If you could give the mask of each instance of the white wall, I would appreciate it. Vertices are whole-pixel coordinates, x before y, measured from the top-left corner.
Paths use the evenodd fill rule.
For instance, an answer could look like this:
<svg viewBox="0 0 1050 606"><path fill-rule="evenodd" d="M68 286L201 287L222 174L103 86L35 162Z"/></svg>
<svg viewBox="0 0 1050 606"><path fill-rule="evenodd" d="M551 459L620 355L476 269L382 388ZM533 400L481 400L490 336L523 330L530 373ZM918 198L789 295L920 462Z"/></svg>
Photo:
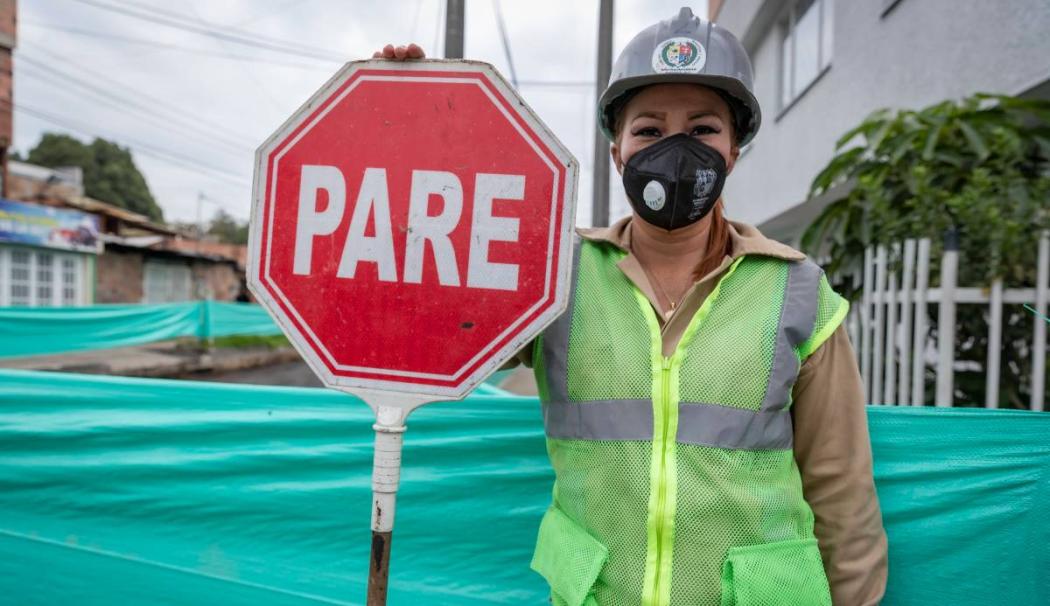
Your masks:
<svg viewBox="0 0 1050 606"><path fill-rule="evenodd" d="M753 145L737 164L724 189L729 217L758 225L804 201L811 181L832 156L835 140L877 107L920 108L948 98L959 98L979 91L1016 94L1050 79L1050 2L1046 0L1012 0L1003 3L984 0L903 0L883 18L881 0L835 0L833 53L830 68L784 115L777 117L779 34L775 26L758 39L752 58L756 75L756 91L763 110L763 125ZM728 0L717 21L743 38L763 3L756 0Z"/></svg>

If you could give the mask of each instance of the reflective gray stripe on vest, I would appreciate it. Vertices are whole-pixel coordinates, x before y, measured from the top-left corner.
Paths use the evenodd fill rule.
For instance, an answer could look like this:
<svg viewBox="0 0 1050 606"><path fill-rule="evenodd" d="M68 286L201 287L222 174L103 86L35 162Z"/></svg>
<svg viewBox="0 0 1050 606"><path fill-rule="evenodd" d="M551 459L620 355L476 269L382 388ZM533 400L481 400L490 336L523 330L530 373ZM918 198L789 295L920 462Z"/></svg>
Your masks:
<svg viewBox="0 0 1050 606"><path fill-rule="evenodd" d="M574 309L578 280L582 241L578 235L574 235L573 256L573 272L571 282L568 304L566 311L560 316L544 331L542 339L543 359L546 366L546 375L550 401L555 402L568 402L567 375L567 357L569 348L570 330Z"/></svg>
<svg viewBox="0 0 1050 606"><path fill-rule="evenodd" d="M546 404L543 408L545 431L548 438L561 439L598 440L651 440L653 436L653 419L652 400L602 400L581 402L553 401Z"/></svg>
<svg viewBox="0 0 1050 606"><path fill-rule="evenodd" d="M680 403L679 408L677 442L681 443L731 449L756 450L781 450L791 448L793 443L793 428L790 411L785 409L770 411L756 411L714 404L696 403Z"/></svg>
<svg viewBox="0 0 1050 606"><path fill-rule="evenodd" d="M819 281L822 273L821 267L807 259L790 263L782 306L778 325L775 349L766 390L761 407L761 411L774 411L786 408L790 399L790 392L799 372L799 362L795 351L812 333L816 319Z"/></svg>
<svg viewBox="0 0 1050 606"><path fill-rule="evenodd" d="M730 449L759 450L786 449L792 446L792 425L789 410L755 411L713 404L693 403L680 403L678 410L678 427L676 439L680 443ZM651 440L653 436L652 400L599 400L575 403L564 401L550 402L543 407L545 429L548 438L583 440Z"/></svg>

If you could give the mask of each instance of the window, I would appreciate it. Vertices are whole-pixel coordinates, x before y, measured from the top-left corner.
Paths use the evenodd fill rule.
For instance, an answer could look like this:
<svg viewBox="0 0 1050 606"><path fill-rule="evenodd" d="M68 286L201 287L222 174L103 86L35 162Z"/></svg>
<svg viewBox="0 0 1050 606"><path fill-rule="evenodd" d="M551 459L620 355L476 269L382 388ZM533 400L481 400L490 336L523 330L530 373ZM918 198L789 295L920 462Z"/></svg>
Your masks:
<svg viewBox="0 0 1050 606"><path fill-rule="evenodd" d="M36 300L39 305L49 305L53 303L54 290L54 274L53 270L54 262L54 258L52 254L39 251L36 255Z"/></svg>
<svg viewBox="0 0 1050 606"><path fill-rule="evenodd" d="M153 261L146 261L144 268L144 303L161 303L193 300L192 279L191 271L188 265Z"/></svg>
<svg viewBox="0 0 1050 606"><path fill-rule="evenodd" d="M76 305L78 301L78 276L76 259L68 257L61 258L61 305L66 306Z"/></svg>
<svg viewBox="0 0 1050 606"><path fill-rule="evenodd" d="M834 0L799 0L788 9L781 23L781 94L780 99L781 111L787 109L829 67L832 53L832 9Z"/></svg>
<svg viewBox="0 0 1050 606"><path fill-rule="evenodd" d="M43 250L0 247L0 306L50 306L55 305L70 306L82 304L83 300L84 273L87 269L82 255Z"/></svg>
<svg viewBox="0 0 1050 606"><path fill-rule="evenodd" d="M30 258L31 252L23 250L13 250L10 256L10 305L18 306L25 305L29 305L31 300L30 277L30 266L31 262Z"/></svg>

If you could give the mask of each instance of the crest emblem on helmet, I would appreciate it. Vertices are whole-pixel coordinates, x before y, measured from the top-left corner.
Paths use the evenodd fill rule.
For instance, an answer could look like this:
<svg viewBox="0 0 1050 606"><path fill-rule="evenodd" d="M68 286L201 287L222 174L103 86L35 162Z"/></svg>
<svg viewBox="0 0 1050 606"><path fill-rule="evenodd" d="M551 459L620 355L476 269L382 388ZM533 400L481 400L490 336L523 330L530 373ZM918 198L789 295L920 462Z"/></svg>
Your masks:
<svg viewBox="0 0 1050 606"><path fill-rule="evenodd" d="M697 41L691 38L683 37L676 37L664 41L657 45L652 58L652 68L659 73L696 73L702 70L706 61L706 52L703 46Z"/></svg>

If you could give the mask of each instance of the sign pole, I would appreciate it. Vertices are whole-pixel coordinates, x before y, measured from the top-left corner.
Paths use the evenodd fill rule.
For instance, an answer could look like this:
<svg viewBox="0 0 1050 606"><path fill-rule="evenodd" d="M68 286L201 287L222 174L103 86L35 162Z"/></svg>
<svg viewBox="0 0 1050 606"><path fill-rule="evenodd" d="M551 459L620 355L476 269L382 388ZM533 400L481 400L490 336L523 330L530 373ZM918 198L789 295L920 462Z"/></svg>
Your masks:
<svg viewBox="0 0 1050 606"><path fill-rule="evenodd" d="M403 441L405 409L380 405L376 410L377 422L372 426L376 433L372 486L373 492L371 524L372 534L366 604L370 606L385 606L387 594L389 565L397 492L399 484Z"/></svg>

